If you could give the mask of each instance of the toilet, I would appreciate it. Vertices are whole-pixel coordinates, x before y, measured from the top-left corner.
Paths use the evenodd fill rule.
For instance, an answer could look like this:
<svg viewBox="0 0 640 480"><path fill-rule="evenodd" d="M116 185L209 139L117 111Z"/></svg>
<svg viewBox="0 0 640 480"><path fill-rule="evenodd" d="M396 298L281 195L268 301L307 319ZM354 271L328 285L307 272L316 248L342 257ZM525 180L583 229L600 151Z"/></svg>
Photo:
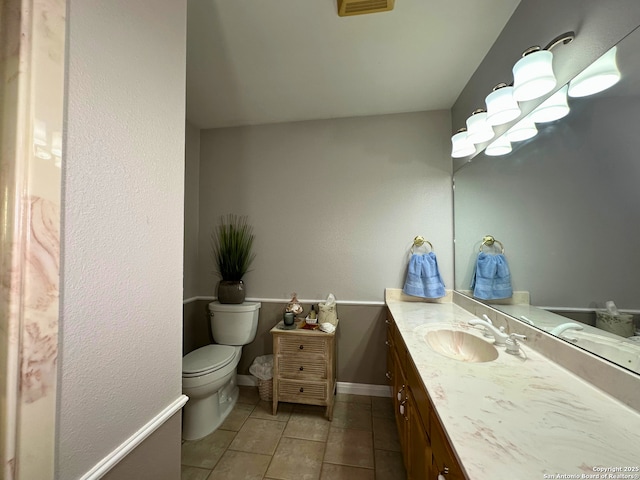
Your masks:
<svg viewBox="0 0 640 480"><path fill-rule="evenodd" d="M217 301L209 303L208 308L212 334L215 344L204 346L184 356L182 366L182 391L189 399L183 410L182 435L185 440L194 440L207 436L219 427L234 407L238 398L239 390L236 383L236 369L241 357L242 346L253 341L256 335L259 311L261 304L257 302L245 302L241 304L221 304Z"/></svg>

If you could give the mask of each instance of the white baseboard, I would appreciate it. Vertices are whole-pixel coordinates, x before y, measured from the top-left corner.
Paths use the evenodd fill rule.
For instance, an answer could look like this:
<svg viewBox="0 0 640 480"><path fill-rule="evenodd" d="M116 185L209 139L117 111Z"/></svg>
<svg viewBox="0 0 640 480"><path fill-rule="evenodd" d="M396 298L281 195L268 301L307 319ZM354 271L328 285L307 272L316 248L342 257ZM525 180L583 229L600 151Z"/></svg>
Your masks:
<svg viewBox="0 0 640 480"><path fill-rule="evenodd" d="M391 397L391 387L384 385L377 385L342 382L337 382L337 393L346 394L385 397ZM240 386L258 386L258 379L252 375L242 375L238 374L236 382Z"/></svg>
<svg viewBox="0 0 640 480"><path fill-rule="evenodd" d="M242 386L258 386L258 380L255 376L251 375L244 375L238 374L236 377L236 381L237 385Z"/></svg>
<svg viewBox="0 0 640 480"><path fill-rule="evenodd" d="M135 449L141 443L183 407L188 400L188 396L182 395L173 402L151 420L103 459L90 470L81 477L81 480L97 480L101 478L117 464Z"/></svg>

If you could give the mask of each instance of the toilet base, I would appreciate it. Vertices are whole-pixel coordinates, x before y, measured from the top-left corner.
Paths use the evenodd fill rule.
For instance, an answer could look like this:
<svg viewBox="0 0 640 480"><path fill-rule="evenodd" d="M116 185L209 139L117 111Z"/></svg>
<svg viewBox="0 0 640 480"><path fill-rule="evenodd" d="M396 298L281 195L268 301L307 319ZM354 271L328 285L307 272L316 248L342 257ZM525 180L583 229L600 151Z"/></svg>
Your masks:
<svg viewBox="0 0 640 480"><path fill-rule="evenodd" d="M200 399L190 399L183 408L182 425L182 438L185 440L198 440L210 434L220 427L234 407L237 402L239 395L239 389L236 383L236 375L234 374L228 383L214 394L208 397Z"/></svg>

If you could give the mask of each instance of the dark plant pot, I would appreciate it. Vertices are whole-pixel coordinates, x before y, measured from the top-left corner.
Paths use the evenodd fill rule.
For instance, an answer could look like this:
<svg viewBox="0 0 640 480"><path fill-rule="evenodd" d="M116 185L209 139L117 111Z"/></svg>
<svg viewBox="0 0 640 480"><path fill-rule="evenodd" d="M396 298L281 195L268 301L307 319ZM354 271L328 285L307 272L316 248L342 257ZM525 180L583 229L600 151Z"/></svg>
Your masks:
<svg viewBox="0 0 640 480"><path fill-rule="evenodd" d="M218 301L222 304L240 304L244 302L245 298L245 290L243 280L237 281L221 280L218 285L217 293Z"/></svg>

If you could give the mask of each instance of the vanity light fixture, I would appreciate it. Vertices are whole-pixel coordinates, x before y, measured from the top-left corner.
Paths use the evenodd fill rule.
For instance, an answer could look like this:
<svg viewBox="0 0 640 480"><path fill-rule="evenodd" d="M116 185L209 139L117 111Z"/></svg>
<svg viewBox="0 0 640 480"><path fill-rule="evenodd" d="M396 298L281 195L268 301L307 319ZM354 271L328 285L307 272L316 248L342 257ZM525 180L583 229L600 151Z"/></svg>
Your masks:
<svg viewBox="0 0 640 480"><path fill-rule="evenodd" d="M479 144L492 139L495 135L495 133L487 121L487 112L483 109L476 109L466 121L467 129L467 139L474 144Z"/></svg>
<svg viewBox="0 0 640 480"><path fill-rule="evenodd" d="M521 120L509 129L505 134L507 138L510 142L518 142L526 140L534 137L538 132L537 128L533 120L528 116Z"/></svg>
<svg viewBox="0 0 640 480"><path fill-rule="evenodd" d="M574 32L568 32L555 38L543 49L539 46L533 46L524 51L522 58L513 66L514 88L513 95L516 101L522 102L532 100L540 97L550 92L556 85L556 79L554 74L552 65L553 59L552 48L561 43L566 44L571 42L575 37Z"/></svg>
<svg viewBox="0 0 640 480"><path fill-rule="evenodd" d="M529 116L535 123L544 123L554 121L564 117L569 113L570 109L567 102L567 97L568 85L565 85L535 109Z"/></svg>
<svg viewBox="0 0 640 480"><path fill-rule="evenodd" d="M489 156L500 156L508 154L512 151L512 147L510 142L504 134L498 138L488 146L487 146L485 150L485 154Z"/></svg>
<svg viewBox="0 0 640 480"><path fill-rule="evenodd" d="M493 126L505 124L519 117L521 112L517 102L513 97L513 86L509 86L505 83L500 83L494 87L492 92L487 96L485 101L487 106L487 122Z"/></svg>
<svg viewBox="0 0 640 480"><path fill-rule="evenodd" d="M573 79L569 84L568 95L571 97L582 97L598 93L607 89L616 84L620 80L621 75L617 65L616 57L617 53L617 46L615 46L607 52Z"/></svg>
<svg viewBox="0 0 640 480"><path fill-rule="evenodd" d="M451 138L452 144L452 151L451 156L454 158L460 158L465 157L471 155L475 153L476 149L473 143L468 140L467 135L467 128L462 128Z"/></svg>

